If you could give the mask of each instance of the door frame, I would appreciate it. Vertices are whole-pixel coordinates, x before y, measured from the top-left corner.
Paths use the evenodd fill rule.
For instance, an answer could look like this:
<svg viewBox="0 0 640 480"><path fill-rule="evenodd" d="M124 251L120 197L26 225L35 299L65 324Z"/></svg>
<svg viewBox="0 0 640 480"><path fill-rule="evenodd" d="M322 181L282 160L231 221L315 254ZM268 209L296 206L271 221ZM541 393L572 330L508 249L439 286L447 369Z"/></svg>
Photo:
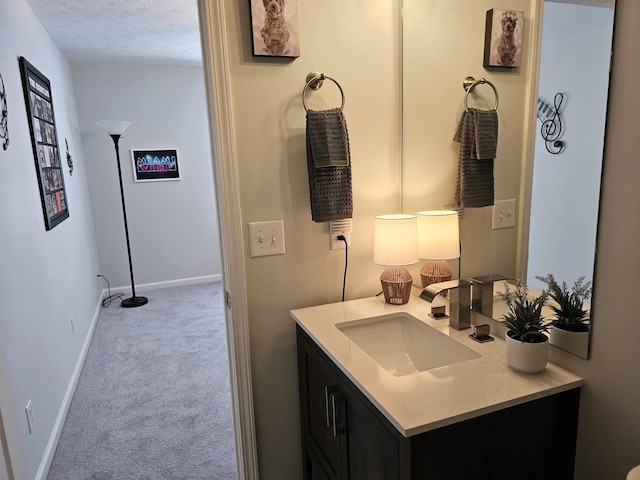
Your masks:
<svg viewBox="0 0 640 480"><path fill-rule="evenodd" d="M198 0L203 62L206 87L213 169L220 234L223 284L225 292L227 334L238 476L238 480L258 480L258 471L251 373L247 294L244 257L242 219L240 204L230 79L224 1Z"/></svg>

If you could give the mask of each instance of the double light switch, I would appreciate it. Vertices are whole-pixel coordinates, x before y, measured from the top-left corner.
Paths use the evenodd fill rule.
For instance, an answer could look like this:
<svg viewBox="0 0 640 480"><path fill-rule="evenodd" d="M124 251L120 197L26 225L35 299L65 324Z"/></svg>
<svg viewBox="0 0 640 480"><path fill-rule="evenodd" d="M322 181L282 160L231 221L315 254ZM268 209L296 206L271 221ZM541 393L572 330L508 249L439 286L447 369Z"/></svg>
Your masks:
<svg viewBox="0 0 640 480"><path fill-rule="evenodd" d="M254 222L249 223L250 256L255 257L271 255L279 255L285 253L284 227L283 220L274 220L276 221Z"/></svg>

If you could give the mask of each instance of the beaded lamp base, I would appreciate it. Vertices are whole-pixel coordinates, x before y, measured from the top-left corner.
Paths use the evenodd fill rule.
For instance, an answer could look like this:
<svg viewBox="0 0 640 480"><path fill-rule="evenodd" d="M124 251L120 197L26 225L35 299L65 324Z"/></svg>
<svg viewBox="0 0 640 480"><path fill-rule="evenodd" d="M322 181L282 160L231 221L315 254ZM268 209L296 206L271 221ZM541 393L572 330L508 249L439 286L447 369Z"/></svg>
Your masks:
<svg viewBox="0 0 640 480"><path fill-rule="evenodd" d="M452 280L452 272L446 260L428 260L420 271L421 282L423 288L431 284Z"/></svg>
<svg viewBox="0 0 640 480"><path fill-rule="evenodd" d="M385 269L380 278L381 283L386 303L399 305L406 304L409 300L413 280L409 271L404 266L393 266Z"/></svg>

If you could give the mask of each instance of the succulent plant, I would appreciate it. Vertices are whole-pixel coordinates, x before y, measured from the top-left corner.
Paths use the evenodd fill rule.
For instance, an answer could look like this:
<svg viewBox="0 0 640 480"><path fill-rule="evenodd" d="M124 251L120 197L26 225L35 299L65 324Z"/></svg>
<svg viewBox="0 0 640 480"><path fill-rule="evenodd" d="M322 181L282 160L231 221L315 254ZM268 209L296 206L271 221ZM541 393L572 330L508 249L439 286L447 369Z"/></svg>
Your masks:
<svg viewBox="0 0 640 480"><path fill-rule="evenodd" d="M579 277L574 283L570 291L566 282L558 283L551 273L546 276L536 276L537 279L545 283L548 287L548 294L555 303L550 303L549 306L555 313L555 318L552 322L553 326L570 331L588 331L589 311L584 308L584 300L588 299L591 295L592 285L592 281L584 282L585 278L584 276Z"/></svg>
<svg viewBox="0 0 640 480"><path fill-rule="evenodd" d="M528 287L525 282L521 280L517 280L514 291L509 284L505 281L505 292L497 292L501 298L507 305L509 313L505 314L501 322L511 331L510 335L513 339L528 343L538 343L544 340L544 332L548 331L549 323L545 321L542 310L547 301L548 293L544 290L536 297L530 297Z"/></svg>

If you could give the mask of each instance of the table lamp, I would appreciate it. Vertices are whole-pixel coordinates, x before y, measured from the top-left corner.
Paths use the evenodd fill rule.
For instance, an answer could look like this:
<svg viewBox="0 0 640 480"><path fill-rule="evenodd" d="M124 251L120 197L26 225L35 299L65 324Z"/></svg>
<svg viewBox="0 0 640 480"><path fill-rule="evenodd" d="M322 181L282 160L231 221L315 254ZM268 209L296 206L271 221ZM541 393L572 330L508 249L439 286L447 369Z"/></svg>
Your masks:
<svg viewBox="0 0 640 480"><path fill-rule="evenodd" d="M410 272L404 266L419 262L418 249L416 216L408 214L388 214L375 217L374 230L374 247L373 255L375 264L387 266L380 278L381 283L386 303L399 305L407 303L411 294L412 280Z"/></svg>
<svg viewBox="0 0 640 480"><path fill-rule="evenodd" d="M458 212L450 210L435 210L431 211L422 211L417 213L419 252L419 257L427 260L420 272L422 287L435 283L451 280L452 272L446 260L460 257L459 227Z"/></svg>

